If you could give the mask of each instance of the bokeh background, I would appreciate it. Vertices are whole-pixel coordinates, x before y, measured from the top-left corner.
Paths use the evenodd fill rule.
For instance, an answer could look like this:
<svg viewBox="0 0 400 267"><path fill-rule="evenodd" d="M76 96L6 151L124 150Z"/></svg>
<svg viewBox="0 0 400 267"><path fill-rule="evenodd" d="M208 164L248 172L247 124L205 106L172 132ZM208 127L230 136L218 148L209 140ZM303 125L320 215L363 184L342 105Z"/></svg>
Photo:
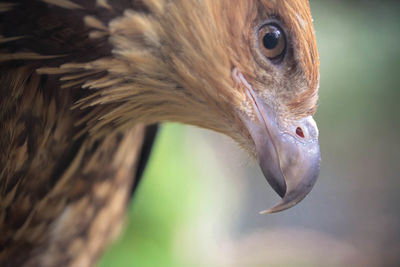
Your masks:
<svg viewBox="0 0 400 267"><path fill-rule="evenodd" d="M321 59L321 78L319 107L315 118L319 124L322 161L320 178L308 197L292 209L274 215L259 215L258 212L274 205L279 199L268 185L257 165L250 162L246 156L234 143L223 136L200 129L174 124L163 125L155 146L150 163L129 211L126 230L100 261L100 267L134 266L141 267L219 266L224 267L286 266L400 266L400 67L400 1L386 1L312 0L311 3Z"/></svg>

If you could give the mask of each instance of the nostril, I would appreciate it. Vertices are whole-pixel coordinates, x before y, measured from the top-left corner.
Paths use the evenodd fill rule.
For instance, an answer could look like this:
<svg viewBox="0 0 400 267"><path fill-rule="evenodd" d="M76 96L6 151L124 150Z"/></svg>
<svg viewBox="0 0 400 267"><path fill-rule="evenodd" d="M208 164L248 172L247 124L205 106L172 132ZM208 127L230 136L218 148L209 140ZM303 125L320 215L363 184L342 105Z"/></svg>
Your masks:
<svg viewBox="0 0 400 267"><path fill-rule="evenodd" d="M299 137L304 138L305 138L304 132L303 131L301 127L297 127L296 129L296 133Z"/></svg>

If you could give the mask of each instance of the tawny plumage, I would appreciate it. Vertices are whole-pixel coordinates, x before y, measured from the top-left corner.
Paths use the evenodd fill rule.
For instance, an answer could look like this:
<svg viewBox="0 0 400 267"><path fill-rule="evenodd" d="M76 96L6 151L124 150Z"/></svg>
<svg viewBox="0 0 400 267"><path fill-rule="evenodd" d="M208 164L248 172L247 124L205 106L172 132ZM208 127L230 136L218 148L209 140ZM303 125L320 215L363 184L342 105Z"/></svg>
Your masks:
<svg viewBox="0 0 400 267"><path fill-rule="evenodd" d="M130 193L140 177L154 137L156 126L148 126L167 121L175 121L210 129L228 135L259 161L267 180L284 200L268 212L274 212L296 205L311 189L319 172L318 130L311 116L315 112L319 79L319 61L308 0L242 0L238 1L190 0L84 0L0 1L0 266L92 266L111 238L118 233Z"/></svg>

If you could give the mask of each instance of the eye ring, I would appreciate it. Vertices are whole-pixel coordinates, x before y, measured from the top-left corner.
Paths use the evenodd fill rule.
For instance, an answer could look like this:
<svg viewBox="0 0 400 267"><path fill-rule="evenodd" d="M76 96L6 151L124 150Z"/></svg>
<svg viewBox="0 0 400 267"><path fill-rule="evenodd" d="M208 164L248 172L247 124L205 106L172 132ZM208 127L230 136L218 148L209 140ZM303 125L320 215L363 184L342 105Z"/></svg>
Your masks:
<svg viewBox="0 0 400 267"><path fill-rule="evenodd" d="M261 51L264 56L270 60L275 61L281 59L284 55L286 51L286 37L284 31L277 24L273 23L269 23L260 27L258 31L258 44Z"/></svg>

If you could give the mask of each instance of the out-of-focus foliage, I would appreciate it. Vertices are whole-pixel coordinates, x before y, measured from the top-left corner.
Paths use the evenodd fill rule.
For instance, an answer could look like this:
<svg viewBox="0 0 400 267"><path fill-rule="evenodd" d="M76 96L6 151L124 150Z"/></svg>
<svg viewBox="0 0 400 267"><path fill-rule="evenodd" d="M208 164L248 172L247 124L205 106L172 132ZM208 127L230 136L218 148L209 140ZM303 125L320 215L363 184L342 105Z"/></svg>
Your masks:
<svg viewBox="0 0 400 267"><path fill-rule="evenodd" d="M184 222L191 203L191 196L199 191L198 187L201 181L196 179L186 179L193 176L191 172L193 165L191 161L187 161L182 141L184 134L180 126L164 127L158 138L157 144L153 151L152 162L134 198L134 204L130 207L127 227L122 239L117 242L111 252L104 259L101 266L178 266L173 256L173 249L174 235L177 229L184 227Z"/></svg>
<svg viewBox="0 0 400 267"><path fill-rule="evenodd" d="M400 262L400 193L400 107L399 103L400 95L400 1L375 1L315 0L311 2L321 61L321 77L320 100L316 118L319 125L322 156L321 176L311 194L299 205L282 213L261 216L257 212L273 205L278 199L265 181L257 166L247 167L247 156L223 137L205 131L177 125L166 125L161 132L149 166L129 211L126 231L104 257L99 266L136 266L140 267L177 266L346 266L394 266Z"/></svg>

